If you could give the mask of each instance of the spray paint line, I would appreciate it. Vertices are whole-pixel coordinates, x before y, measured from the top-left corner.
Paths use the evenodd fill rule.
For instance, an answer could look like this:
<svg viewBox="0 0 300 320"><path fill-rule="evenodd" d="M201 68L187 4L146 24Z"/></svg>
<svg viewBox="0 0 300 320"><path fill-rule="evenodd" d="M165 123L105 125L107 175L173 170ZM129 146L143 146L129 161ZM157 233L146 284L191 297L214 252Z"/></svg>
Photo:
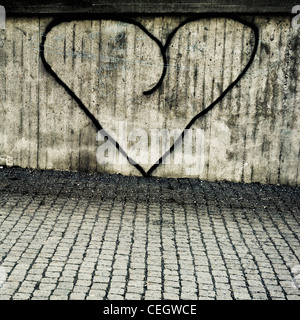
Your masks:
<svg viewBox="0 0 300 320"><path fill-rule="evenodd" d="M240 81L252 64L256 55L259 41L259 31L256 25L250 22L233 15L215 14L200 14L186 20L179 24L169 35L164 45L150 32L140 23L134 20L123 18L119 16L113 16L93 14L86 17L75 15L54 20L47 26L45 31L42 35L42 40L40 44L40 56L45 68L54 78L59 84L63 86L70 95L77 103L81 109L93 123L97 130L102 132L103 135L114 144L117 149L128 161L132 165L145 177L149 176L153 173L169 154L173 152L175 148L184 138L184 134L194 123L198 119L204 116L215 107L236 84ZM110 20L117 21L121 23L128 23L138 27L151 39L156 42L160 50L163 62L163 65L161 77L153 88L144 92L144 95L149 95L155 92L162 84L167 72L168 62L167 51L175 35L182 27L191 22L197 21L210 18L221 18L230 19L250 28L253 32L255 37L254 46L249 61L235 80L208 106L192 118L174 143L166 153L160 157L150 169L146 172L141 166L128 156L128 155L124 150L104 129L100 123L92 113L88 109L81 100L57 74L51 67L46 60L44 53L44 48L48 33L55 27L62 23L77 20Z"/></svg>

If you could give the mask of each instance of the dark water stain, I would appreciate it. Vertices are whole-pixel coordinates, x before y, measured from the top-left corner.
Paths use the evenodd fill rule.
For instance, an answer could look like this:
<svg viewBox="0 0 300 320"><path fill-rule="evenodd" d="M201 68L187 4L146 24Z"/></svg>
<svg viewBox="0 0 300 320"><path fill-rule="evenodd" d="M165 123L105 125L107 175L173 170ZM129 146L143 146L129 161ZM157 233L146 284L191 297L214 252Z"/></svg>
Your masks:
<svg viewBox="0 0 300 320"><path fill-rule="evenodd" d="M266 152L270 151L271 142L267 140L264 140L262 144L262 152Z"/></svg>
<svg viewBox="0 0 300 320"><path fill-rule="evenodd" d="M270 49L269 45L263 42L261 42L261 50L264 51L268 56L270 53Z"/></svg>

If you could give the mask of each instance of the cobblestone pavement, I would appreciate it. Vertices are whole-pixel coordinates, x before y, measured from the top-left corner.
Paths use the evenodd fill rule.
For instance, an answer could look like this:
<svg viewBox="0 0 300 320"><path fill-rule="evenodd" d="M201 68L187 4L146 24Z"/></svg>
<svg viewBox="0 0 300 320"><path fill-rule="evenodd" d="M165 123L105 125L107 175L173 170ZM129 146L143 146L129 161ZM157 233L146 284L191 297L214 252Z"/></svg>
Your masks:
<svg viewBox="0 0 300 320"><path fill-rule="evenodd" d="M81 299L127 299L131 300L150 299L257 299L300 299L300 248L299 244L300 188L254 184L218 183L205 182L194 179L167 179L126 177L111 175L26 170L17 168L1 168L0 176L0 299Z"/></svg>

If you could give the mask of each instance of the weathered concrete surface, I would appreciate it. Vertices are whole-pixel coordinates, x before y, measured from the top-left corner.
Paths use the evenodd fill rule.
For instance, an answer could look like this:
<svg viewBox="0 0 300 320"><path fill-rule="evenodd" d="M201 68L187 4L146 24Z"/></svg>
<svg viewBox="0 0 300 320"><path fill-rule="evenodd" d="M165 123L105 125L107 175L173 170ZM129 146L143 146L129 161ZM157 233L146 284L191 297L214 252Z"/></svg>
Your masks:
<svg viewBox="0 0 300 320"><path fill-rule="evenodd" d="M158 81L163 69L163 63L158 45L139 28L131 24L114 21L75 21L61 24L51 30L45 43L45 56L54 71L75 93L111 135L114 128L125 121L128 129L121 134L132 135L132 141L127 146L116 138L132 158L141 164L146 171L159 157L150 158L156 151L151 150L151 129L183 130L192 117L209 105L238 76L249 60L253 47L253 32L247 27L230 19L214 18L189 23L178 30L167 51L169 58L166 76L160 88L150 95L144 96L143 92L152 88ZM298 185L300 180L299 167L299 147L300 143L299 120L299 32L291 27L290 17L245 17L258 26L260 35L258 51L250 68L241 80L210 113L196 121L192 127L195 131L200 128L200 139L193 139L193 153L199 147L200 153L196 161L190 163L184 160L178 163L163 164L154 171L153 175L167 177L191 176L209 180L223 180ZM102 142L97 140L97 131L89 118L84 114L62 86L46 71L39 56L39 45L42 35L52 18L7 18L4 43L0 50L0 95L1 103L0 124L0 164L34 168L49 169L95 171L133 175L141 175L127 160L122 164L101 164L96 155ZM185 17L166 17L140 17L136 19L164 44L168 35ZM138 134L133 129L148 133L143 141L140 157L132 147ZM180 148L173 153L176 158ZM189 152L187 159L192 159Z"/></svg>

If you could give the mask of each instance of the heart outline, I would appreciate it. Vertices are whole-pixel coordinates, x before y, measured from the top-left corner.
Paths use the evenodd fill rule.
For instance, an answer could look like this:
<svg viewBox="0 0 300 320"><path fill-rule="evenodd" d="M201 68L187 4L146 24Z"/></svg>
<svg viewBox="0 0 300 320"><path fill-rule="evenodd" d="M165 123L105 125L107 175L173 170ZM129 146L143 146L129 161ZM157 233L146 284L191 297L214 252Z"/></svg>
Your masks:
<svg viewBox="0 0 300 320"><path fill-rule="evenodd" d="M117 15L89 14L85 16L73 14L52 20L47 26L45 31L42 35L42 40L39 46L40 56L43 64L47 72L51 74L54 78L70 95L77 103L81 109L93 123L97 130L101 132L108 140L112 142L117 149L128 161L132 165L145 177L149 177L158 167L164 160L169 155L173 152L176 146L184 139L185 131L189 129L194 123L198 119L206 114L213 109L215 105L221 101L225 96L241 79L250 67L253 62L257 52L259 40L259 31L257 25L232 14L216 14L205 13L195 15L181 22L168 36L164 45L145 27L140 22ZM96 118L88 109L81 100L57 74L51 67L46 60L44 53L44 45L46 41L48 33L55 27L64 22L70 22L74 20L109 20L127 23L137 26L159 46L163 61L163 68L161 76L155 86L151 89L143 92L145 95L149 95L156 91L161 85L165 77L168 65L168 60L166 52L169 47L173 37L174 37L178 30L188 23L199 20L209 18L223 18L232 20L240 23L250 28L254 33L254 46L250 57L246 65L234 81L231 82L228 86L209 106L205 108L192 118L183 130L181 134L167 151L146 171L128 155L115 139L113 139Z"/></svg>

